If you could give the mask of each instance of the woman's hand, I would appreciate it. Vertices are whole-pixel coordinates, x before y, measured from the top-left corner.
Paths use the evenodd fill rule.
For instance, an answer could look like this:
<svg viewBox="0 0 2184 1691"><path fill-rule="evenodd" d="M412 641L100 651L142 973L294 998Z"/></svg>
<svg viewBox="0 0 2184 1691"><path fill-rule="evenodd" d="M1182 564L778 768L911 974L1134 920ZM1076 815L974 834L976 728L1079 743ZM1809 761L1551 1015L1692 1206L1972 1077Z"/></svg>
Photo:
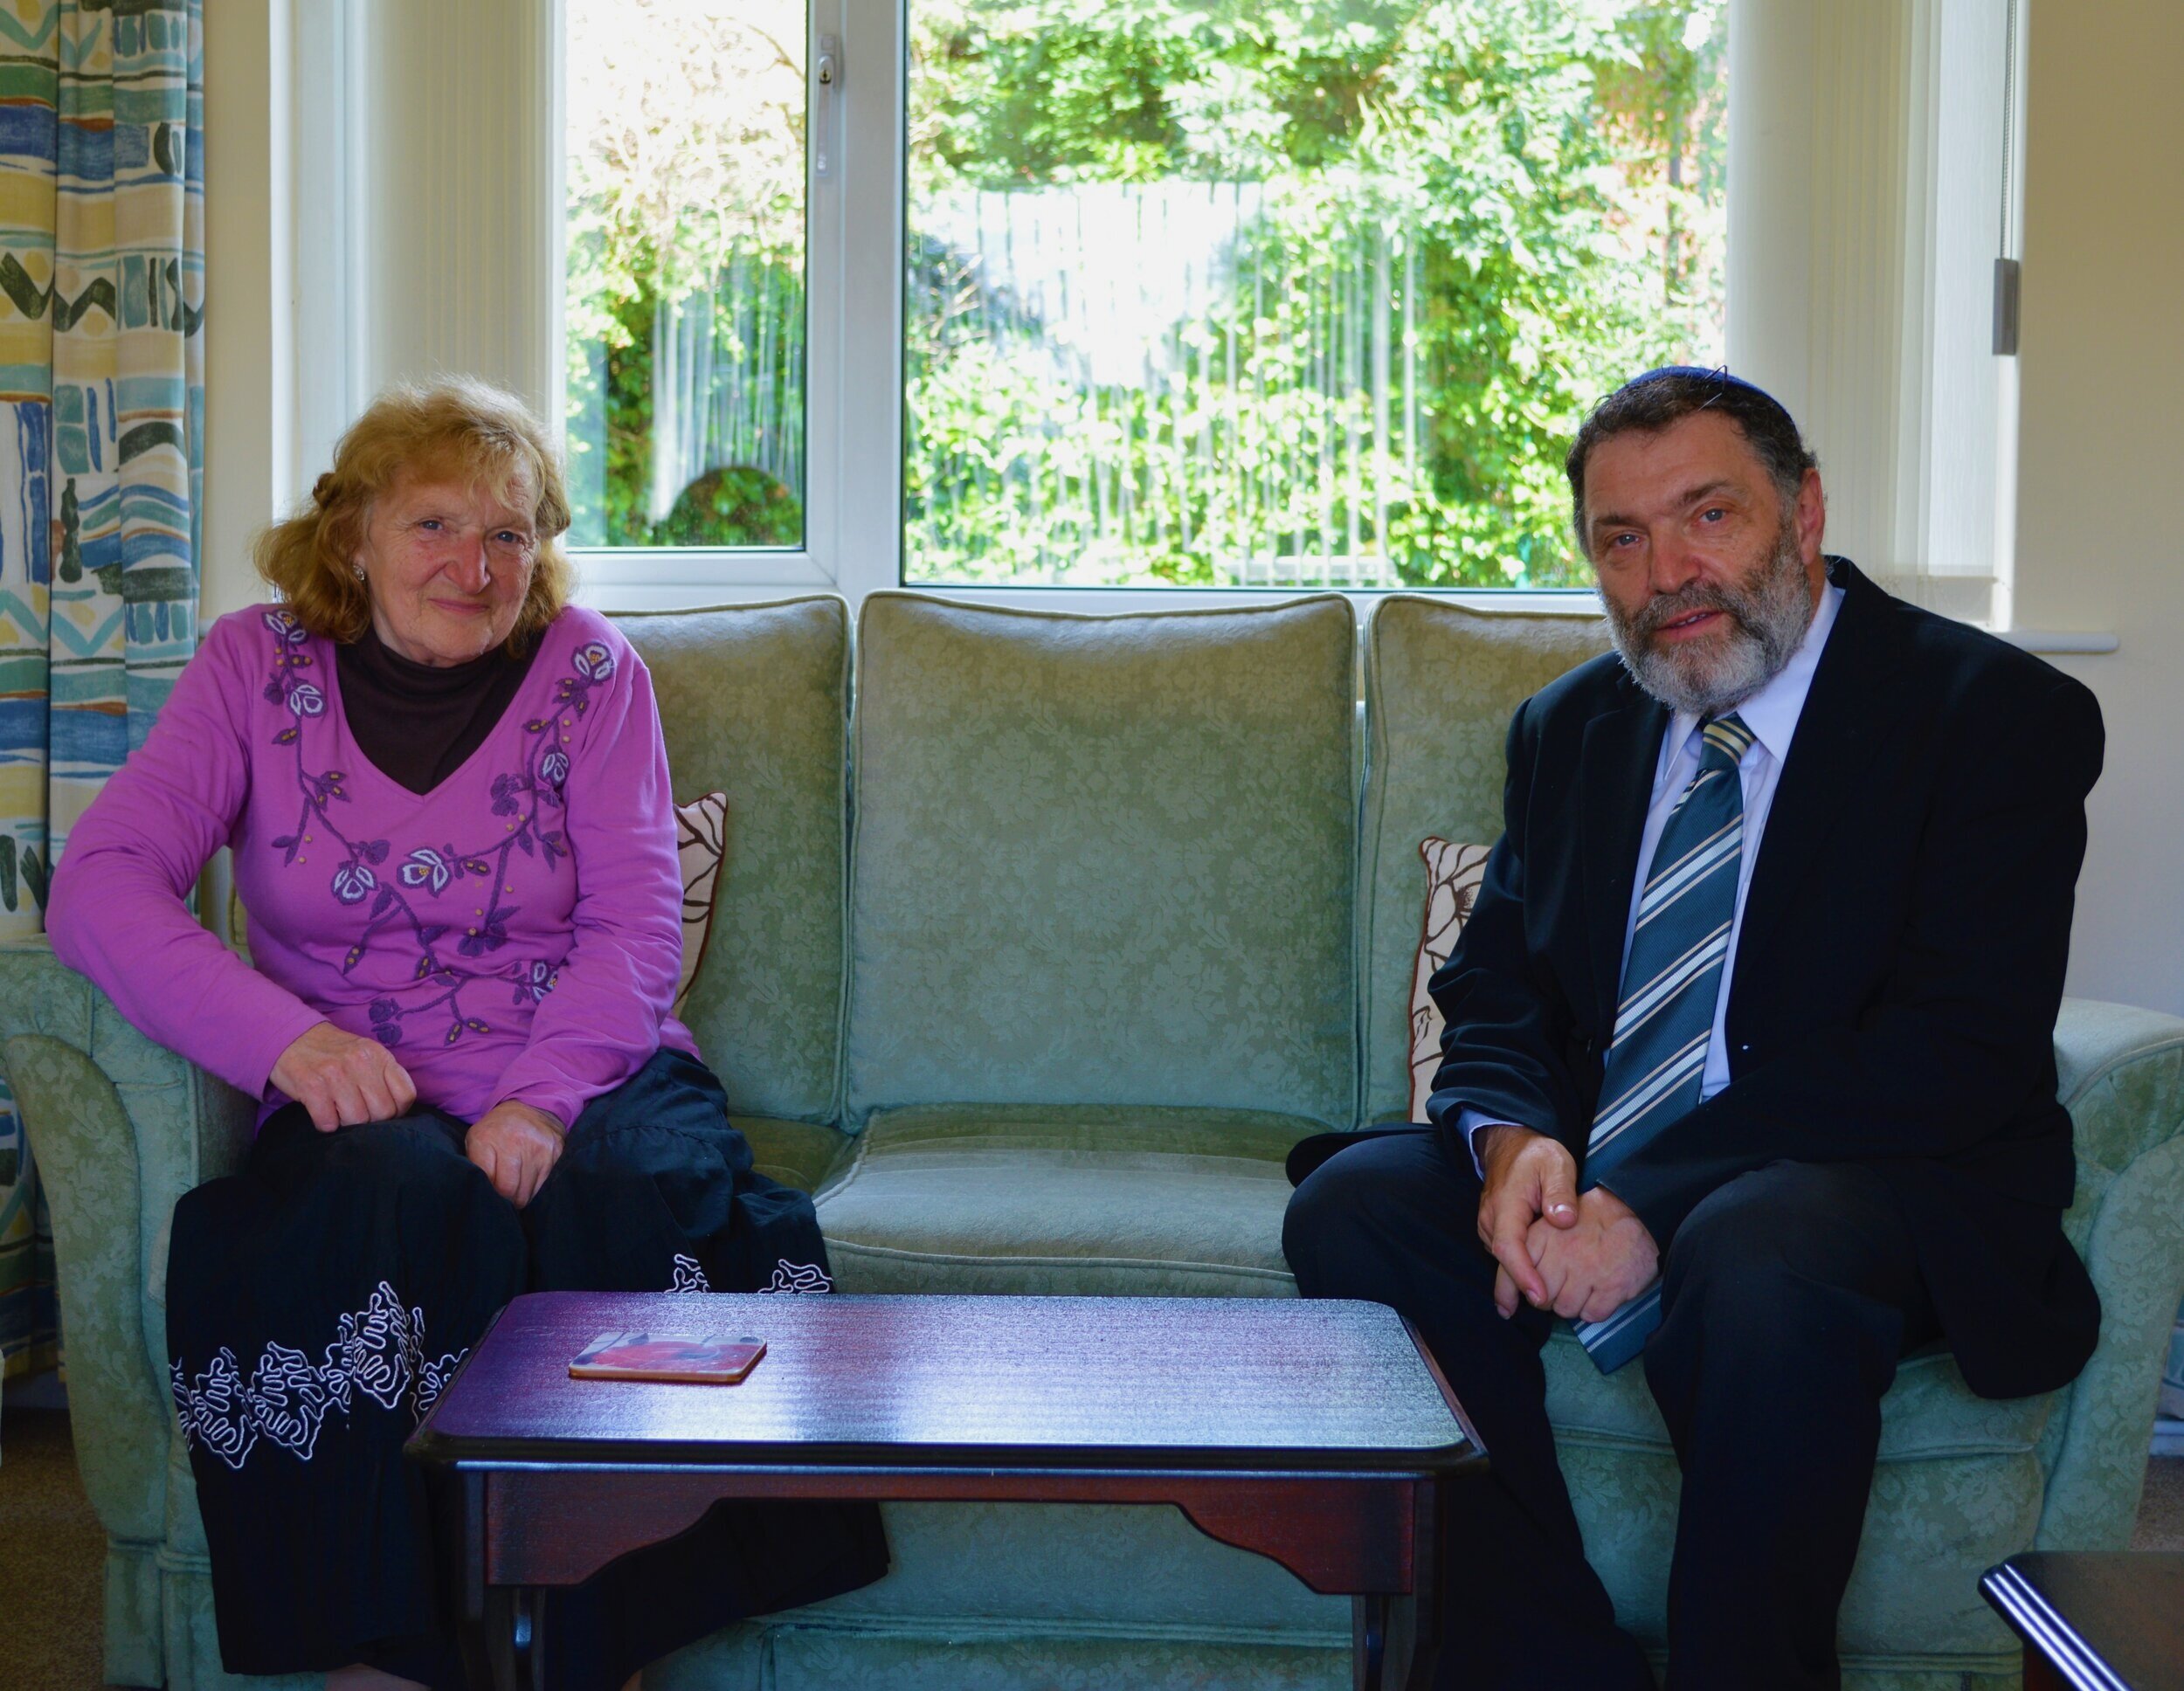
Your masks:
<svg viewBox="0 0 2184 1691"><path fill-rule="evenodd" d="M527 1205L549 1174L560 1153L563 1137L563 1125L552 1115L510 1100L496 1105L467 1130L466 1156L487 1175L499 1193L519 1209Z"/></svg>
<svg viewBox="0 0 2184 1691"><path fill-rule="evenodd" d="M280 1091L306 1108L316 1129L327 1133L342 1126L392 1119L406 1113L416 1100L416 1090L409 1074L386 1047L374 1039L349 1034L322 1020L308 1029L285 1049L269 1077Z"/></svg>

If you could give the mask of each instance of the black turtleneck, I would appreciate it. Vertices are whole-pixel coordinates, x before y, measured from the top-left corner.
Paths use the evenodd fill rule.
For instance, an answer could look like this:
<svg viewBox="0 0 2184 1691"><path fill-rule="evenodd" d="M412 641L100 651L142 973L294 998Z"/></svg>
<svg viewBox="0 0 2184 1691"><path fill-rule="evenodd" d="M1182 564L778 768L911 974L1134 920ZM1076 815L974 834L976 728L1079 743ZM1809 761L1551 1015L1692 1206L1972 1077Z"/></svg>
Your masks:
<svg viewBox="0 0 2184 1691"><path fill-rule="evenodd" d="M522 682L536 652L536 643L521 659L511 659L499 647L467 663L437 667L414 662L392 652L369 626L358 641L337 647L338 676L345 720L360 749L377 770L414 793L426 793L455 771L491 733Z"/></svg>

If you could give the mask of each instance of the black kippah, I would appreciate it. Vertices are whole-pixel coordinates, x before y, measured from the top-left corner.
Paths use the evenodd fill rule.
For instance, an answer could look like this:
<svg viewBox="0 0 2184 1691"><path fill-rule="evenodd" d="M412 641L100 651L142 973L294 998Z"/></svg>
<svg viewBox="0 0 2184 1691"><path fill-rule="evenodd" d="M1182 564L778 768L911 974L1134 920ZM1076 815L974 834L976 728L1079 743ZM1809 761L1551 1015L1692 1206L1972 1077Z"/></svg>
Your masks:
<svg viewBox="0 0 2184 1691"><path fill-rule="evenodd" d="M1669 365L1655 368L1629 379L1621 390L1627 391L1660 380L1677 378L1698 383L1711 383L1724 390L1733 389L1755 397L1781 413L1786 422L1790 421L1787 409L1771 394L1749 381L1731 374L1725 366L1709 368L1687 365Z"/></svg>

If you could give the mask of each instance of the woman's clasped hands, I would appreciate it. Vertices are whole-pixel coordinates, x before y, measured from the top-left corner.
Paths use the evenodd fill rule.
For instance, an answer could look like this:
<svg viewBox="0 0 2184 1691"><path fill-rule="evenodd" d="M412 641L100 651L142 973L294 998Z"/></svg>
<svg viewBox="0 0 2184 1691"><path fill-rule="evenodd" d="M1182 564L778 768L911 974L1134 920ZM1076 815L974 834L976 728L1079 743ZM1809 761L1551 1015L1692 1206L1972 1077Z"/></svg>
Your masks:
<svg viewBox="0 0 2184 1691"><path fill-rule="evenodd" d="M391 1051L377 1040L347 1032L323 1020L313 1025L287 1046L273 1069L271 1080L287 1096L304 1106L319 1132L398 1117L409 1112L418 1095L411 1077ZM466 1156L487 1176L501 1196L520 1209L529 1204L552 1170L563 1145L563 1126L552 1115L512 1100L497 1104L469 1128L465 1139Z"/></svg>

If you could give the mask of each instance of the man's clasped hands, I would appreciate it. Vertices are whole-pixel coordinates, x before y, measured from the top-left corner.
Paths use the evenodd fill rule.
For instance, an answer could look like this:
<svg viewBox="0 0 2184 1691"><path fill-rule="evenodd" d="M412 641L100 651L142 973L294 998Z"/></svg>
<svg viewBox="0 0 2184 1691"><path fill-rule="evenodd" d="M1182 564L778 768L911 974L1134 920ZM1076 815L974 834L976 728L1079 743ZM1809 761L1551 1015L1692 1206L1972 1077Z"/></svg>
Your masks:
<svg viewBox="0 0 2184 1691"><path fill-rule="evenodd" d="M1598 1322L1652 1284L1659 1271L1659 1250L1648 1230L1628 1206L1604 1187L1577 1192L1575 1160L1558 1140L1520 1127L1499 1125L1482 1128L1476 1139L1484 1184L1477 1218L1479 1238L1497 1261L1494 1301L1504 1319L1514 1314L1519 1299L1568 1319Z"/></svg>

